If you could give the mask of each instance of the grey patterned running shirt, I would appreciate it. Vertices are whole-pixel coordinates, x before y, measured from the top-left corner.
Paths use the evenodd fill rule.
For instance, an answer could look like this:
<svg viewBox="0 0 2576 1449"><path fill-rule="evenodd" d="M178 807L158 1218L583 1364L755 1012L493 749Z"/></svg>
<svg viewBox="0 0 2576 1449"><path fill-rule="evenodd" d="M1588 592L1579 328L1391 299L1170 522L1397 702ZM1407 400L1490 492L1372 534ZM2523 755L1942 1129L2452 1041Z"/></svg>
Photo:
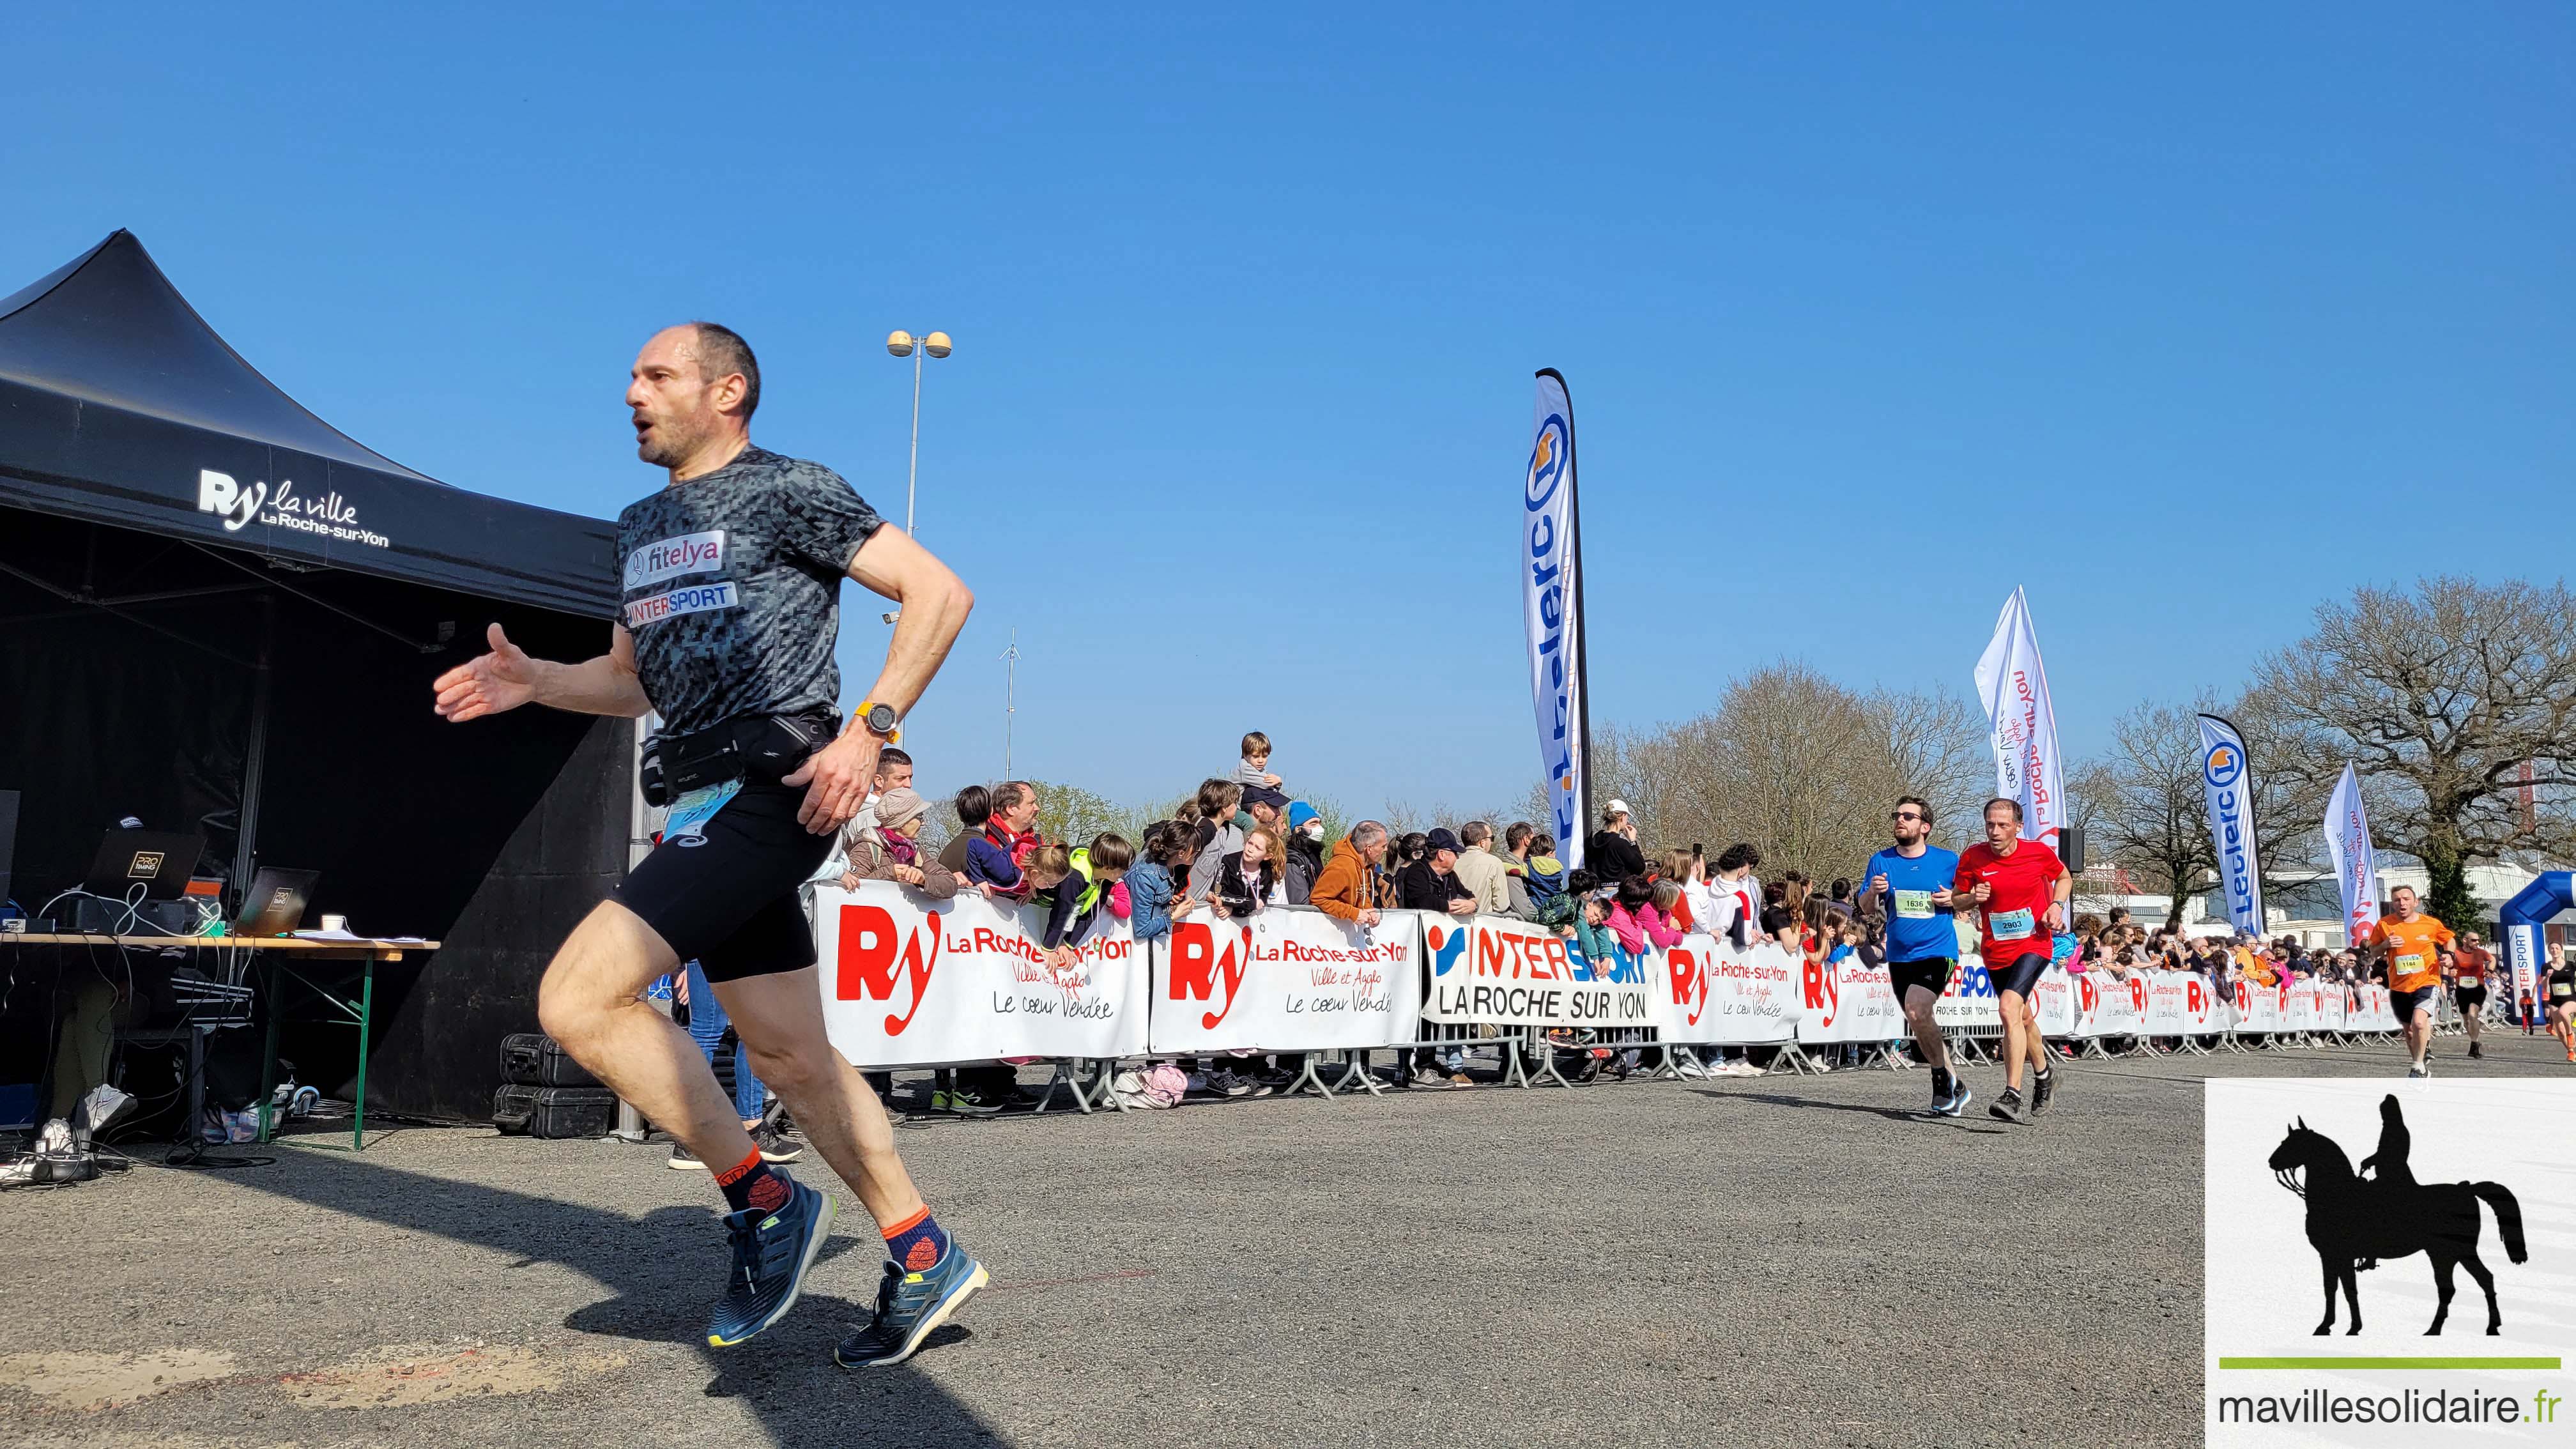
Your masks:
<svg viewBox="0 0 2576 1449"><path fill-rule="evenodd" d="M663 489L623 509L619 522L624 627L632 634L641 685L670 735L688 734L738 716L838 713L840 685L836 656L839 584L853 555L880 525L880 518L843 478L821 465L754 448L714 472Z"/></svg>

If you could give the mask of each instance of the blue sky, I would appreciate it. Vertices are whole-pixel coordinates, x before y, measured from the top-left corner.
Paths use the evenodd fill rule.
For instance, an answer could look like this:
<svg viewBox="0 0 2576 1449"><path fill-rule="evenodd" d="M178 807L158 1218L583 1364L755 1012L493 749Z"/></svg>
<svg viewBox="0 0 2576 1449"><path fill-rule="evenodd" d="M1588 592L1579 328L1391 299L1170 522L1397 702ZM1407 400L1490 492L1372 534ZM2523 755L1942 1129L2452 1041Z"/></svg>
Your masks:
<svg viewBox="0 0 2576 1449"><path fill-rule="evenodd" d="M2576 447L2576 14L2561 7L2227 7L2110 17L2031 7L1858 7L1766 15L1399 7L1218 17L1201 8L905 12L567 5L462 11L35 9L12 15L12 114L0 142L0 292L129 226L220 332L291 394L379 452L463 487L604 516L651 488L618 403L627 361L658 324L708 315L747 334L766 371L758 440L830 464L899 515L910 375L879 343L896 325L958 338L926 378L919 532L977 587L980 609L911 731L934 790L1000 771L1006 633L1020 634L1018 770L1140 800L1228 767L1244 727L1270 731L1283 775L1352 804L1516 799L1536 775L1512 554L1534 367L1570 377L1584 476L1596 718L1639 724L1707 708L1731 675L1789 654L1856 684L1968 686L1973 663L2012 584L2029 588L2069 749L2096 749L2130 703L2232 688L2327 595L2432 571L2559 578L2576 538L2567 503ZM883 655L876 608L849 609L842 653L853 699Z"/></svg>

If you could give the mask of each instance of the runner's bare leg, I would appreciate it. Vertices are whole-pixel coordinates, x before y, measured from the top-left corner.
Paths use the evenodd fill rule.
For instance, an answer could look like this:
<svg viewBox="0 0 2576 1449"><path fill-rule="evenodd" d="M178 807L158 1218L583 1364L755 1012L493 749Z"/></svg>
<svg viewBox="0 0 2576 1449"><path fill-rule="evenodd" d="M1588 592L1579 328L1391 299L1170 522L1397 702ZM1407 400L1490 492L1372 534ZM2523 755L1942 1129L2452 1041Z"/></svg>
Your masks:
<svg viewBox="0 0 2576 1449"><path fill-rule="evenodd" d="M2035 1034L2029 1029L2023 999L2017 992L1999 992L1998 1003L2004 1039L2004 1060L2007 1090L2019 1091L2025 1062L2030 1059L2031 1039Z"/></svg>
<svg viewBox="0 0 2576 1449"><path fill-rule="evenodd" d="M1926 1062L1936 1070L1951 1071L1952 1066L1945 1040L1940 1033L1934 1015L1934 1009L1938 997L1921 986L1909 986L1903 1006L1911 1033Z"/></svg>
<svg viewBox="0 0 2576 1449"><path fill-rule="evenodd" d="M655 978L679 970L681 963L662 938L629 909L614 901L603 901L571 934L548 967L539 989L539 1023L574 1059L655 1124L679 1139L703 1163L732 1164L753 1153L753 1144L708 1063L684 1029L641 997Z"/></svg>
<svg viewBox="0 0 2576 1449"><path fill-rule="evenodd" d="M716 983L717 992L751 1054L754 1070L781 1096L804 1135L859 1198L882 1229L900 1224L920 1211L924 1202L896 1151L891 1122L866 1080L827 1041L821 1010L816 967Z"/></svg>

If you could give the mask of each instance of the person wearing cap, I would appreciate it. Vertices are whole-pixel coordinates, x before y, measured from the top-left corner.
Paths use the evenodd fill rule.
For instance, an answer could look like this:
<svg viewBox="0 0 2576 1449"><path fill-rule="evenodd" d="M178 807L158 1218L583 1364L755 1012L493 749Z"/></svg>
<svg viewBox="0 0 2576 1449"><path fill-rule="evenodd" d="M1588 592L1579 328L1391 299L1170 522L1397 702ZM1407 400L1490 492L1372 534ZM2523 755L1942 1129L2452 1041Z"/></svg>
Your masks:
<svg viewBox="0 0 2576 1449"><path fill-rule="evenodd" d="M1464 918L1476 912L1475 894L1461 883L1454 871L1462 849L1460 839L1445 827L1429 831L1425 838L1426 857L1405 866L1398 876L1399 902L1403 909L1434 911Z"/></svg>
<svg viewBox="0 0 2576 1449"><path fill-rule="evenodd" d="M1459 838L1463 847L1456 860L1454 873L1461 886L1469 892L1479 913L1497 915L1521 915L1514 910L1509 884L1510 864L1492 850L1493 830L1488 821L1469 821L1460 829Z"/></svg>
<svg viewBox="0 0 2576 1449"><path fill-rule="evenodd" d="M1301 800L1292 802L1287 809L1287 823L1285 891L1288 904L1310 905L1314 886L1324 870L1323 846L1325 829L1318 811L1310 804Z"/></svg>
<svg viewBox="0 0 2576 1449"><path fill-rule="evenodd" d="M1587 844L1588 857L1585 863L1603 881L1619 881L1633 875L1644 875L1647 868L1645 857L1636 842L1637 833L1628 804L1624 800L1613 798L1603 812L1603 824Z"/></svg>
<svg viewBox="0 0 2576 1449"><path fill-rule="evenodd" d="M927 802L907 785L886 789L876 800L876 823L850 831L847 844L847 863L839 881L844 888L854 888L862 880L894 880L939 901L953 898L959 890L959 880L933 853L919 849L916 842L927 815Z"/></svg>

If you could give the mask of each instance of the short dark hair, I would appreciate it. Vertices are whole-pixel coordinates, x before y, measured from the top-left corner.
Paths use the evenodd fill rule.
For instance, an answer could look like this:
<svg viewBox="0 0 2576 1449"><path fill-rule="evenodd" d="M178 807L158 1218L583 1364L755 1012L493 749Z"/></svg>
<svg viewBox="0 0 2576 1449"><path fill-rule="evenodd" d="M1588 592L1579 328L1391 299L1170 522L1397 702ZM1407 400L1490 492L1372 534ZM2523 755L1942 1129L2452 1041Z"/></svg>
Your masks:
<svg viewBox="0 0 2576 1449"><path fill-rule="evenodd" d="M1506 850L1516 853L1537 834L1536 827L1527 821L1512 823L1505 831Z"/></svg>
<svg viewBox="0 0 2576 1449"><path fill-rule="evenodd" d="M992 813L991 791L980 785L969 785L960 790L952 803L962 827L969 829L978 829L988 822Z"/></svg>
<svg viewBox="0 0 2576 1449"><path fill-rule="evenodd" d="M747 422L755 412L760 399L761 385L758 363L750 346L738 333L720 324L701 320L689 324L696 330L698 346L697 357L702 378L711 383L738 372L747 384L741 413Z"/></svg>
<svg viewBox="0 0 2576 1449"><path fill-rule="evenodd" d="M1133 863L1135 856L1133 847L1124 837L1114 832L1102 832L1094 837L1088 848L1087 861L1097 871L1115 870L1124 871Z"/></svg>
<svg viewBox="0 0 2576 1449"><path fill-rule="evenodd" d="M1722 851L1717 860L1717 869L1721 872L1728 872L1760 864L1760 854L1752 845L1745 843L1735 843Z"/></svg>
<svg viewBox="0 0 2576 1449"><path fill-rule="evenodd" d="M997 812L1014 808L1025 798L1035 798L1036 792L1034 784L1024 780L1004 781L992 790L992 809Z"/></svg>
<svg viewBox="0 0 2576 1449"><path fill-rule="evenodd" d="M1460 840L1463 845L1471 848L1489 843L1492 838L1492 829L1489 823L1479 820L1466 822L1458 831Z"/></svg>
<svg viewBox="0 0 2576 1449"><path fill-rule="evenodd" d="M876 769L879 774L889 765L913 766L914 762L910 755L898 747L886 746L879 750Z"/></svg>
<svg viewBox="0 0 2576 1449"><path fill-rule="evenodd" d="M2009 808L2016 823L2022 822L2024 818L2022 807L2019 801L2012 797L1999 797L1989 799L1981 812L1981 816L1991 813L1992 809L1999 805Z"/></svg>
<svg viewBox="0 0 2576 1449"><path fill-rule="evenodd" d="M1894 804L1898 806L1912 805L1916 807L1923 823L1928 826L1935 823L1935 814L1932 805L1921 797L1913 795L1901 795Z"/></svg>

